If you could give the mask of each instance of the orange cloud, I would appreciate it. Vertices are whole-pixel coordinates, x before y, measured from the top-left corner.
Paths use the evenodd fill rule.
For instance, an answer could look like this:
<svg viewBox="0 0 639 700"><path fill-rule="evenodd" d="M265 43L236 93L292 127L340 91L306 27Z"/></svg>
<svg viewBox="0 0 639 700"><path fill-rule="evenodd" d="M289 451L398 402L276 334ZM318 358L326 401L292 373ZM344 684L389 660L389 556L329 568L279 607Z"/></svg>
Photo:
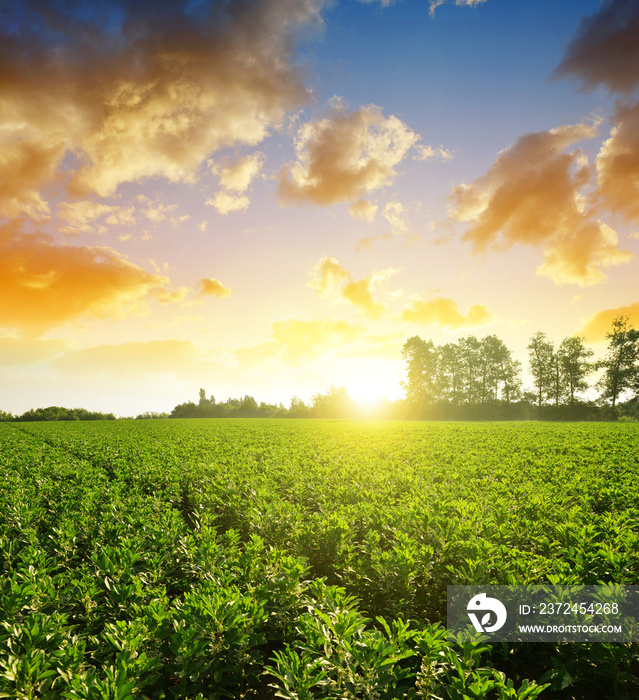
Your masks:
<svg viewBox="0 0 639 700"><path fill-rule="evenodd" d="M386 309L385 305L380 302L375 302L372 296L372 290L397 271L391 267L374 273L358 281L352 280L350 273L333 257L323 257L314 267L311 272L314 277L306 284L309 288L313 289L323 296L335 299L348 301L371 318L378 319Z"/></svg>
<svg viewBox="0 0 639 700"><path fill-rule="evenodd" d="M57 326L86 314L101 316L117 316L125 313L138 313L144 308L144 299L150 295L162 302L170 302L183 297L184 290L169 290L167 277L150 273L127 260L109 247L72 246L56 244L51 236L40 233L22 233L16 224L0 226L0 326L35 333Z"/></svg>
<svg viewBox="0 0 639 700"><path fill-rule="evenodd" d="M385 305L380 302L375 302L372 297L371 286L376 282L374 274L361 280L348 282L344 287L342 291L343 298L351 302L357 308L361 310L369 317L375 319L379 319L386 309Z"/></svg>
<svg viewBox="0 0 639 700"><path fill-rule="evenodd" d="M214 278L203 278L198 281L197 286L199 289L198 296L211 295L221 298L225 298L229 296L231 292L231 290L218 280Z"/></svg>
<svg viewBox="0 0 639 700"><path fill-rule="evenodd" d="M554 72L555 78L574 74L581 79L585 87L592 88L601 84L607 86L611 91L629 93L639 84L639 6L634 0L610 0L602 4L601 8L591 16L582 20L575 36L569 45L561 63Z"/></svg>
<svg viewBox="0 0 639 700"><path fill-rule="evenodd" d="M583 326L581 333L588 341L595 342L605 340L606 333L612 332L612 323L615 318L619 316L628 316L630 327L639 328L639 301L627 306L603 310L594 314Z"/></svg>
<svg viewBox="0 0 639 700"><path fill-rule="evenodd" d="M605 204L611 211L618 213L635 222L639 222L639 102L632 105L617 105L615 117L616 123L608 140L604 142L596 161L599 190Z"/></svg>
<svg viewBox="0 0 639 700"><path fill-rule="evenodd" d="M37 134L25 133L25 129L15 129L12 134L13 138L0 138L0 213L9 218L14 218L26 215L36 220L47 219L50 213L50 208L40 195L39 190L41 186L51 180L64 152L64 143L53 135L41 137Z"/></svg>
<svg viewBox="0 0 639 700"><path fill-rule="evenodd" d="M373 105L349 113L340 103L334 103L330 117L305 124L299 129L296 142L298 161L292 164L287 164L280 173L279 190L280 198L283 203L310 203L320 205L328 205L340 202L354 202L367 194L391 183L397 174L395 168L404 158L419 136L394 115L385 119L379 108Z"/></svg>
<svg viewBox="0 0 639 700"><path fill-rule="evenodd" d="M436 325L442 328L456 329L486 325L494 321L496 317L488 310L484 304L475 304L469 307L465 315L461 313L457 304L450 299L439 297L426 302L417 296L403 311L401 317L405 321L429 325Z"/></svg>
<svg viewBox="0 0 639 700"><path fill-rule="evenodd" d="M538 269L538 273L550 276L557 284L574 283L584 286L594 284L606 278L601 269L627 262L633 255L619 249L617 235L611 228L593 219L583 190L589 183L592 169L579 149L567 153L568 148L580 140L596 136L596 126L580 124L526 135L519 139L514 146L502 152L486 174L469 185L463 184L452 189L450 214L453 218L471 223L463 238L472 243L475 252L496 248L506 249L517 243L542 248L544 262Z"/></svg>
<svg viewBox="0 0 639 700"><path fill-rule="evenodd" d="M0 213L12 217L22 213L41 218L49 214L42 192L51 184L67 181L75 193L113 194L121 183L160 175L172 181L192 181L200 164L222 147L259 143L288 110L301 106L309 95L291 59L299 27L319 24L323 0L267 0L257 3L157 3L149 13L146 4L126 0L89 7L77 0L61 4L31 5L29 12L16 12L0 30Z"/></svg>

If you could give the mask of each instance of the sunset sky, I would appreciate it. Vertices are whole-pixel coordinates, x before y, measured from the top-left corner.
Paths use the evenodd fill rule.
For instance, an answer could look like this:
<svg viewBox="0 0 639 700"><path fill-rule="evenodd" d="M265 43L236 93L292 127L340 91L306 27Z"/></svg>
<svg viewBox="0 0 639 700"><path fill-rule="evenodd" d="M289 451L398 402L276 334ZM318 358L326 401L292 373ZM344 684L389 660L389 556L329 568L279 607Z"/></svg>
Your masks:
<svg viewBox="0 0 639 700"><path fill-rule="evenodd" d="M526 366L529 337L541 329L556 343L573 334L585 335L599 356L613 316L624 313L639 327L639 4L634 0L334 0L132 1L0 1L0 409L17 413L40 406L61 405L132 415L145 411L169 411L178 403L197 399L200 386L219 400L250 393L259 401L285 403L344 384L355 399L402 396L402 344L414 334L444 344L469 334L499 336Z"/></svg>

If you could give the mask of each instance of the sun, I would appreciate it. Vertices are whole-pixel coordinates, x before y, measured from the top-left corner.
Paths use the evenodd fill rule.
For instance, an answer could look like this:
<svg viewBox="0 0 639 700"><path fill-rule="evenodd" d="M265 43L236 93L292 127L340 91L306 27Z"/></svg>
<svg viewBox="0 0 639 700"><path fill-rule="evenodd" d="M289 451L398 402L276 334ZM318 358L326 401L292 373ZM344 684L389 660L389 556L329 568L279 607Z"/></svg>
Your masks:
<svg viewBox="0 0 639 700"><path fill-rule="evenodd" d="M384 386L379 384L374 376L367 376L363 377L352 377L345 385L350 397L363 408L375 408L384 402L387 398L387 394Z"/></svg>

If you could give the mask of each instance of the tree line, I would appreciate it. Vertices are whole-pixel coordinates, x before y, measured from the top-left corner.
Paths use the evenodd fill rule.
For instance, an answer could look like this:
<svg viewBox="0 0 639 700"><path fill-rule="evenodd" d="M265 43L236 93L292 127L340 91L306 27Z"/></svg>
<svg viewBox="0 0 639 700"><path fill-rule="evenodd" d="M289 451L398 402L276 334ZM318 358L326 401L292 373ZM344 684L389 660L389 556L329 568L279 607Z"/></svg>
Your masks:
<svg viewBox="0 0 639 700"><path fill-rule="evenodd" d="M608 344L607 353L601 361L592 362L593 350L587 346L584 337L574 336L564 338L556 348L543 331L535 332L528 345L529 367L533 382L532 390L524 390L521 363L513 358L511 350L496 336L490 335L480 339L470 335L454 343L437 346L431 341L415 336L407 340L401 351L407 366L407 379L402 383L409 415L418 418L530 418L585 419L611 418L620 415L636 415L639 396L639 331L630 326L627 317L619 316L613 322L611 331L607 334ZM582 395L594 387L598 392L597 400L586 400ZM602 371L597 382L592 386L589 379L595 371ZM619 400L625 395L630 397L621 407Z"/></svg>
<svg viewBox="0 0 639 700"><path fill-rule="evenodd" d="M18 416L13 415L9 412L0 411L0 421L13 421L18 422L41 421L70 421L103 420L116 420L114 413L104 413L92 411L82 408L67 408L56 406L50 406L45 408L31 409Z"/></svg>
<svg viewBox="0 0 639 700"><path fill-rule="evenodd" d="M171 413L141 414L136 419L155 418L212 418L217 417L320 418L326 417L341 418L356 417L358 409L357 404L353 401L344 387L331 387L325 394L317 393L308 404L296 396L292 397L288 409L281 403L277 404L259 403L250 395L245 395L242 399L230 398L223 402L216 402L214 395L207 397L205 389L199 389L199 399L197 403L191 401L176 405Z"/></svg>

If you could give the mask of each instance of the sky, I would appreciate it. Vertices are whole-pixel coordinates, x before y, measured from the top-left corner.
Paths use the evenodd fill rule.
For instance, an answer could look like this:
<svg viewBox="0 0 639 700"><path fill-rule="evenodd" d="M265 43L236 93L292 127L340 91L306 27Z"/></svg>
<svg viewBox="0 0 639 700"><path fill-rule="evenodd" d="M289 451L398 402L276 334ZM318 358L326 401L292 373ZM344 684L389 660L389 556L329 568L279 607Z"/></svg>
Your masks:
<svg viewBox="0 0 639 700"><path fill-rule="evenodd" d="M288 404L294 395L305 401L333 386L345 386L358 401L401 397L405 369L401 346L415 334L441 345L468 335L498 335L526 366L528 341L542 330L556 344L569 335L583 335L601 357L612 319L623 313L639 328L639 4L634 0L243 0L150 1L0 0L0 409L18 414L37 406L62 405L132 416L145 411L169 412L177 403L197 399L200 386L219 401L250 394L260 401Z"/></svg>

